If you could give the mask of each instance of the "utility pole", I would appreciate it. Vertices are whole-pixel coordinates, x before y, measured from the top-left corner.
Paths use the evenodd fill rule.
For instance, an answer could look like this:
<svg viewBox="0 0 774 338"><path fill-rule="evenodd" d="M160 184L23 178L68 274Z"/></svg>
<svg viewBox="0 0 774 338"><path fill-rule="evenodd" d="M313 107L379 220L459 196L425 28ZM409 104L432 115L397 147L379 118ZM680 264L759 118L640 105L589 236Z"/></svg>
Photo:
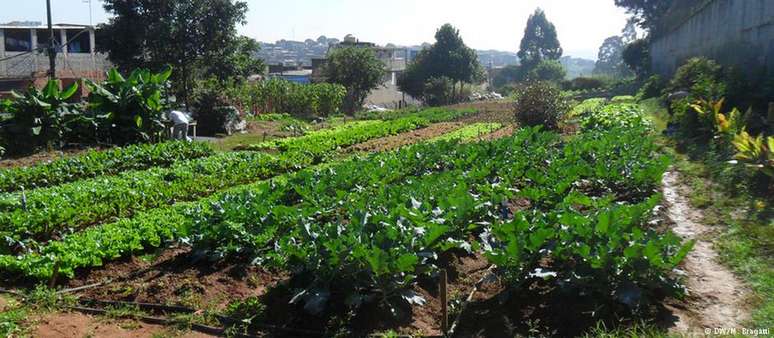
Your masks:
<svg viewBox="0 0 774 338"><path fill-rule="evenodd" d="M53 27L52 23L51 4L51 0L46 0L47 8L47 20L49 35L48 53L49 57L50 65L49 76L51 80L56 79L56 52L55 39Z"/></svg>

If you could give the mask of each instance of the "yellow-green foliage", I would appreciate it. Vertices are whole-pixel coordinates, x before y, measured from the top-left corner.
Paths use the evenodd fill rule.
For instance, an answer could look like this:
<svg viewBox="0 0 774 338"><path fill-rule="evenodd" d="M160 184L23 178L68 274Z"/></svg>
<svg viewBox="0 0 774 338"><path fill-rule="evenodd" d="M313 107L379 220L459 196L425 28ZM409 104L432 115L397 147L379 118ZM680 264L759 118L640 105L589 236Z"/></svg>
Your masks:
<svg viewBox="0 0 774 338"><path fill-rule="evenodd" d="M751 136L744 130L735 136L732 142L736 149L737 153L734 158L749 167L759 170L768 176L774 177L774 137L769 136L764 139L763 134L756 137Z"/></svg>
<svg viewBox="0 0 774 338"><path fill-rule="evenodd" d="M498 129L502 128L502 124L498 123L475 123L449 133L437 137L430 140L432 142L456 140L465 141L471 140L483 135L488 134Z"/></svg>
<svg viewBox="0 0 774 338"><path fill-rule="evenodd" d="M577 105L571 110L567 116L568 118L572 118L580 116L584 114L596 111L602 108L608 101L604 98L591 98L584 101Z"/></svg>

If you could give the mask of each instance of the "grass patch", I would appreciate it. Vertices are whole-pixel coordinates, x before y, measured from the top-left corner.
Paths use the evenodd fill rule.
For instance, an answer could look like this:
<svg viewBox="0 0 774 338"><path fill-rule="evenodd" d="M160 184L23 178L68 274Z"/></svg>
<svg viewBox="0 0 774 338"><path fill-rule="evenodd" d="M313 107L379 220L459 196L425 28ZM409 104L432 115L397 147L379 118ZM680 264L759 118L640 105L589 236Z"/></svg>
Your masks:
<svg viewBox="0 0 774 338"><path fill-rule="evenodd" d="M643 323L637 323L628 327L617 327L613 329L607 328L604 323L599 322L596 327L583 336L585 338L648 338L667 337L671 337L662 330L654 326Z"/></svg>
<svg viewBox="0 0 774 338"><path fill-rule="evenodd" d="M12 299L0 296L0 337L22 336L28 331L24 323L27 318L28 314L28 310L19 303Z"/></svg>
<svg viewBox="0 0 774 338"><path fill-rule="evenodd" d="M669 116L660 98L651 98L638 102L643 109L649 119L653 122L654 126L656 132L661 133L666 129L669 121Z"/></svg>

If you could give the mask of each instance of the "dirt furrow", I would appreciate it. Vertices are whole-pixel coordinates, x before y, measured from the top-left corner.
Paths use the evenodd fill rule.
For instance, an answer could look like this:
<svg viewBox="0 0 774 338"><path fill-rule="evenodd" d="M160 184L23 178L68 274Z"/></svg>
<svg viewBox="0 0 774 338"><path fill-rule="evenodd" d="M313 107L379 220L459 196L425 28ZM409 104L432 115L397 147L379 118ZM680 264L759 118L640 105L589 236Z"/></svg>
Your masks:
<svg viewBox="0 0 774 338"><path fill-rule="evenodd" d="M670 171L663 176L663 193L668 206L668 215L675 224L673 231L687 240L696 240L695 246L685 259L683 267L686 274L686 284L688 295L686 307L671 307L677 319L672 330L677 333L704 334L706 329L727 328L739 328L750 317L744 303L749 290L729 269L719 263L718 254L714 249L711 240L714 230L701 223L701 212L690 205L684 194L684 189L690 189L680 183L678 172Z"/></svg>

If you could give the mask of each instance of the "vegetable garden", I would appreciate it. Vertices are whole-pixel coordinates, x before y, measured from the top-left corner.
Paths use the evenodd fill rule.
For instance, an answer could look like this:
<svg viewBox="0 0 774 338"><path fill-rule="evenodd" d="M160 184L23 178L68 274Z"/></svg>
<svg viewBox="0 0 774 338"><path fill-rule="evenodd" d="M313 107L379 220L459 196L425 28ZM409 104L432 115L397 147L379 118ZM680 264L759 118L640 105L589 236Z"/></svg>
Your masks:
<svg viewBox="0 0 774 338"><path fill-rule="evenodd" d="M472 259L486 265L508 292L523 292L539 281L563 291L590 296L604 313L634 316L644 313L665 295L680 295L680 284L672 272L692 246L663 228L658 220L659 184L670 159L659 155L649 128L636 104L597 102L577 111L580 133L568 136L528 126L497 140L477 141L478 137L504 127L499 123L475 123L394 151L350 155L338 150L363 142L477 114L474 110L432 109L379 116L379 120L354 121L303 135L248 145L241 151L217 153L204 144L168 143L132 146L88 154L31 167L0 171L0 231L5 239L0 248L0 272L9 283L63 283L126 258L173 245L191 248L189 256L215 264L256 266L284 280L272 295L254 300L268 313L254 313L255 322L237 326L241 333L261 331L262 324L303 329L328 335L344 330L356 335L371 333L397 317L410 323L387 328L411 328L411 315L434 298L433 285L453 267L449 258ZM383 319L359 324L356 318L372 310ZM282 304L279 316L268 315L277 300ZM427 334L441 330L437 325ZM594 317L606 321L608 315Z"/></svg>

